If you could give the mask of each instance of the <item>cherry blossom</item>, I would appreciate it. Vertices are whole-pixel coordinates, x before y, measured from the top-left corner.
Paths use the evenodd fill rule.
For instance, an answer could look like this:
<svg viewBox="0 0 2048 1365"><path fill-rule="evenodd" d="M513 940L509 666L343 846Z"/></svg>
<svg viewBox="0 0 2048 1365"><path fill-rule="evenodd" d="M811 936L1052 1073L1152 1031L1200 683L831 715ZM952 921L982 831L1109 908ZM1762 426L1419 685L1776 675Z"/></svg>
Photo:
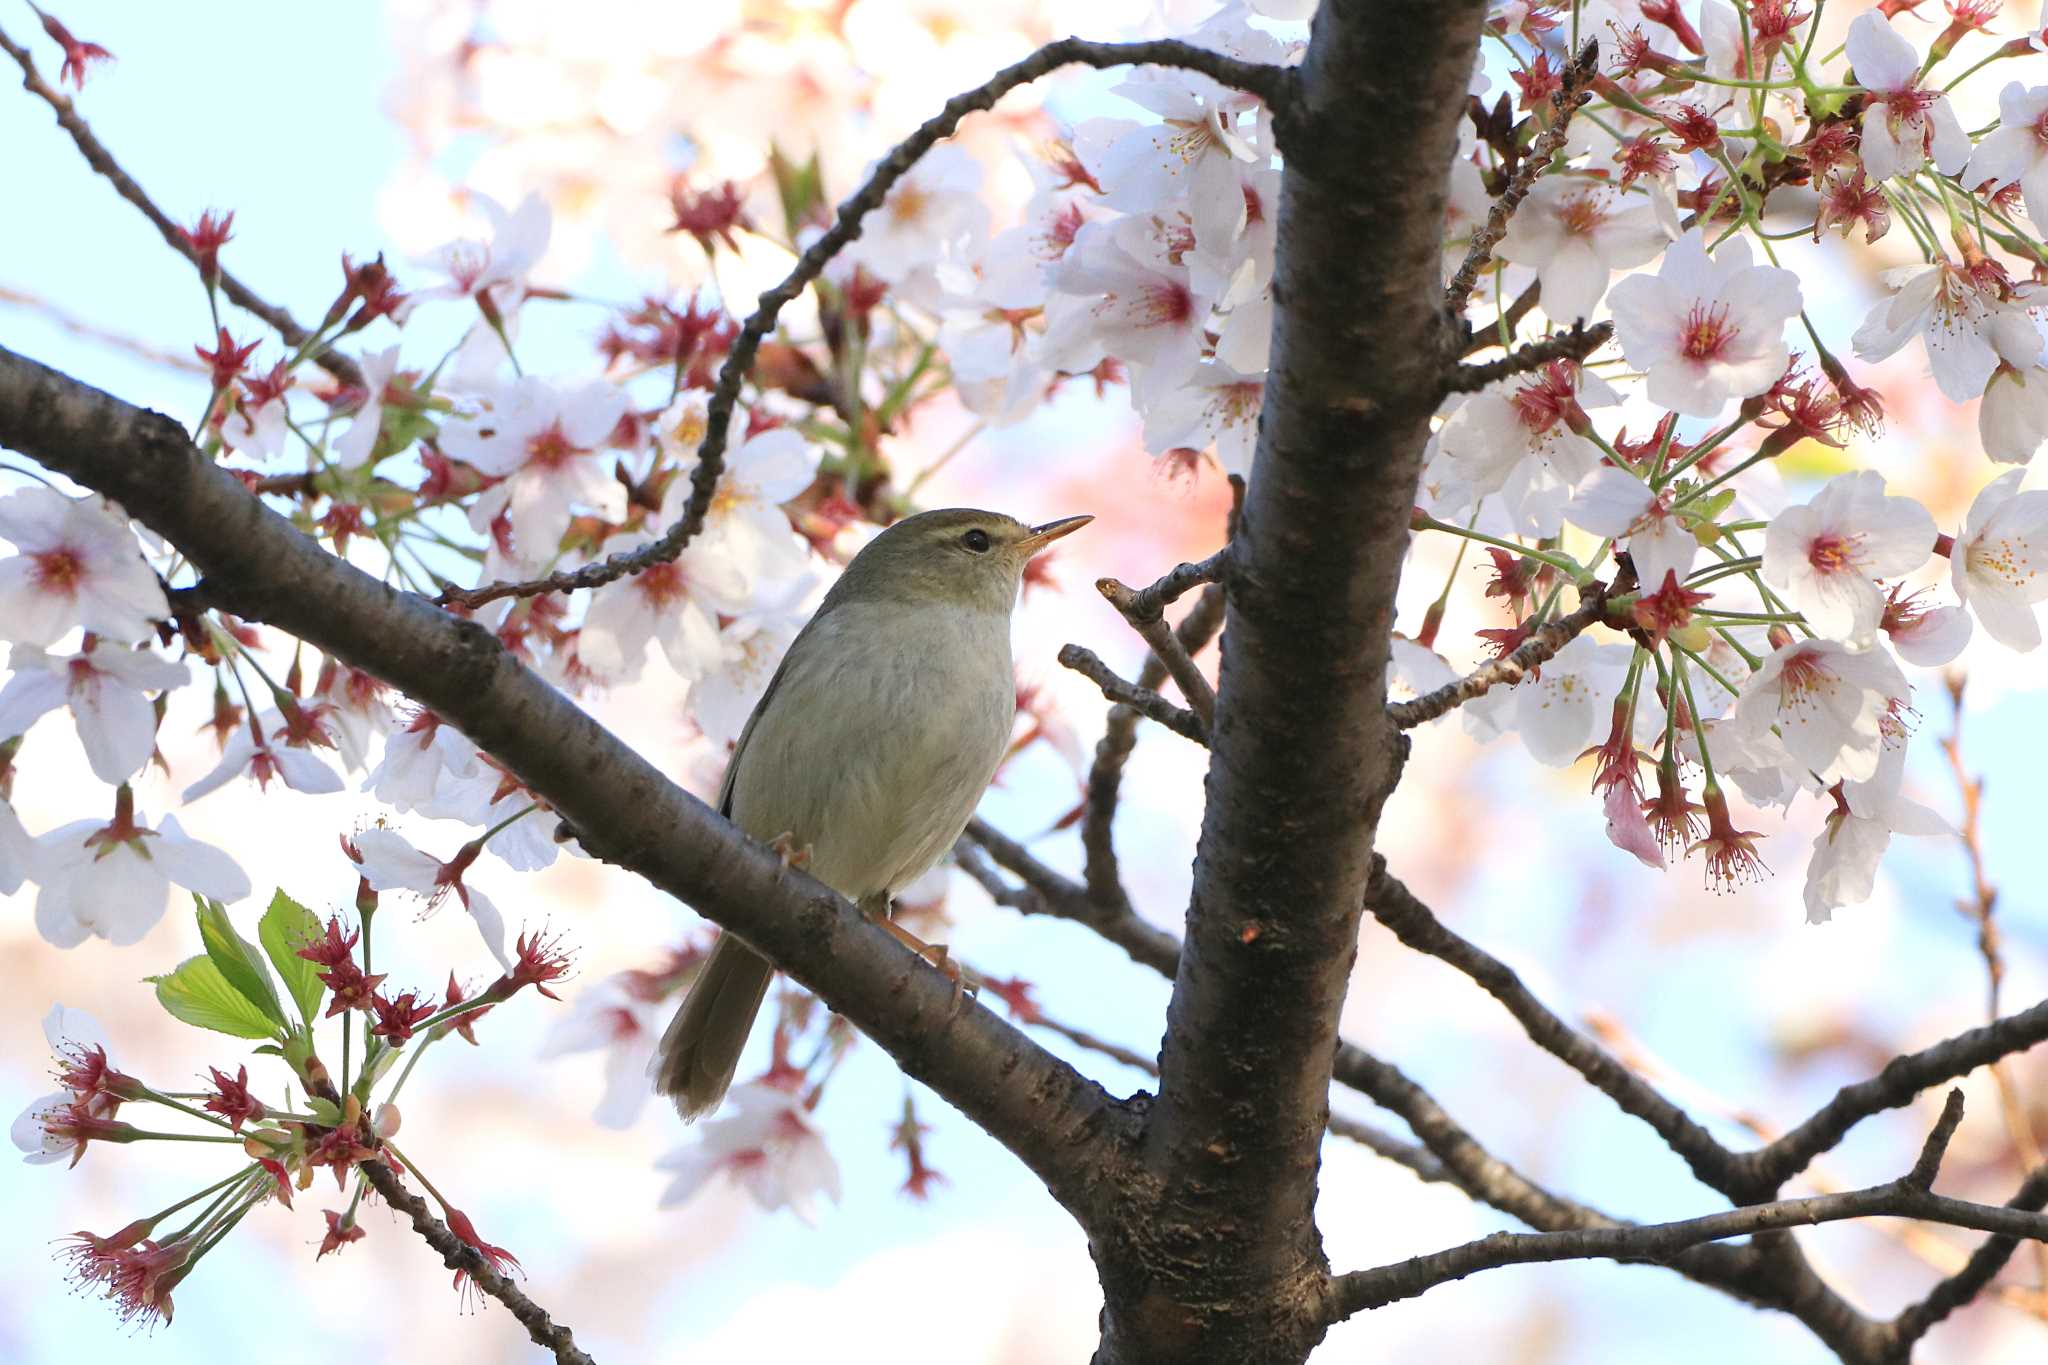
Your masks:
<svg viewBox="0 0 2048 1365"><path fill-rule="evenodd" d="M788 1208L806 1223L815 1224L819 1194L837 1203L842 1189L838 1167L800 1097L778 1086L758 1081L733 1086L719 1115L701 1125L695 1142L658 1159L657 1167L675 1173L658 1206L672 1208L689 1200L714 1176L721 1172L747 1190L765 1211Z"/></svg>
<svg viewBox="0 0 2048 1365"><path fill-rule="evenodd" d="M265 788L274 777L294 790L310 794L323 794L341 791L345 785L340 775L313 751L334 746L315 710L294 703L288 711L270 710L237 727L224 746L220 761L210 773L186 788L181 799L190 804L246 772Z"/></svg>
<svg viewBox="0 0 2048 1365"><path fill-rule="evenodd" d="M815 477L820 452L792 428L773 425L737 442L729 452L706 521L706 539L755 586L790 580L808 571L810 557L804 542L795 533L781 505L804 491ZM693 443L685 450L671 450L683 483L699 460Z"/></svg>
<svg viewBox="0 0 2048 1365"><path fill-rule="evenodd" d="M1862 120L1861 157L1871 181L1878 182L1916 171L1931 158L1940 172L1950 176L1962 170L1971 155L1971 143L1946 97L1937 90L1920 87L1921 60L1909 44L1877 13L1865 12L1852 21L1844 44L1858 82L1871 92Z"/></svg>
<svg viewBox="0 0 2048 1365"><path fill-rule="evenodd" d="M2036 365L2018 369L2001 363L1987 382L1978 415L1980 436L1987 457L1998 463L2027 464L2048 438L2048 370Z"/></svg>
<svg viewBox="0 0 2048 1365"><path fill-rule="evenodd" d="M1145 413L1144 438L1146 448L1157 453L1176 448L1215 449L1217 462L1226 474L1248 478L1256 445L1265 382L1259 376L1244 374L1218 361L1199 366L1191 380L1173 392L1163 396Z"/></svg>
<svg viewBox="0 0 2048 1365"><path fill-rule="evenodd" d="M67 823L38 837L31 867L39 887L35 912L37 929L54 947L72 948L97 935L121 947L139 942L163 915L172 884L227 903L249 895L250 883L233 859L221 850L187 837L175 815L168 815L154 831L136 819L124 787L112 823L89 819Z"/></svg>
<svg viewBox="0 0 2048 1365"><path fill-rule="evenodd" d="M543 1059L603 1049L603 1092L593 1117L602 1127L626 1129L637 1120L651 1091L646 1074L673 1002L646 992L638 973L622 973L607 978L576 994L567 1015L556 1022L538 1052Z"/></svg>
<svg viewBox="0 0 2048 1365"><path fill-rule="evenodd" d="M1147 398L1171 391L1193 372L1205 343L1204 330L1211 301L1197 292L1186 265L1169 250L1147 250L1142 259L1127 249L1131 234L1120 237L1113 223L1090 223L1080 229L1070 250L1053 271L1055 293L1047 302L1047 330L1039 344L1038 361L1049 368L1074 373L1087 372L1108 355L1141 369L1135 380Z"/></svg>
<svg viewBox="0 0 2048 1365"><path fill-rule="evenodd" d="M447 864L413 847L403 836L390 829L373 828L356 835L351 842L360 855L359 872L375 891L405 890L425 898L431 911L452 891L475 922L486 945L506 972L512 971L512 961L505 951L505 929L502 915L484 893L466 884L464 875L482 848L477 842L467 845Z"/></svg>
<svg viewBox="0 0 2048 1365"><path fill-rule="evenodd" d="M1961 605L1930 605L1921 600L1928 590L1907 591L1902 584L1894 584L1887 598L1881 628L1903 660L1920 667L1937 667L1953 660L1962 652L1973 634L1970 613Z"/></svg>
<svg viewBox="0 0 2048 1365"><path fill-rule="evenodd" d="M399 347L395 345L364 355L361 362L365 383L364 395L348 430L333 442L333 451L339 465L345 470L359 468L369 461L381 431L386 392L397 372Z"/></svg>
<svg viewBox="0 0 2048 1365"><path fill-rule="evenodd" d="M185 665L164 660L145 650L132 650L88 637L85 650L70 656L53 656L26 644L13 646L9 662L12 674L0 689L0 735L21 735L46 712L68 704L89 764L96 776L113 785L130 779L148 760L155 747L156 712L147 692L177 688L189 679Z"/></svg>
<svg viewBox="0 0 2048 1365"><path fill-rule="evenodd" d="M716 617L740 613L751 601L746 577L733 562L715 548L692 543L677 559L659 564L593 593L579 640L579 657L597 676L611 682L631 681L640 675L649 642L658 642L671 667L685 679L696 678L719 661L723 649ZM656 538L652 531L615 540L614 549L624 552ZM687 497L688 483L679 479L671 489L678 499Z"/></svg>
<svg viewBox="0 0 2048 1365"><path fill-rule="evenodd" d="M398 812L416 812L427 817L480 823L497 781L472 742L432 712L420 711L401 732L389 736L380 763L365 777L362 788Z"/></svg>
<svg viewBox="0 0 2048 1365"><path fill-rule="evenodd" d="M567 387L539 377L526 377L479 396L469 408L443 425L440 441L444 451L488 476L505 480L487 490L471 505L470 522L475 529L488 532L501 512L511 522L514 562L524 569L538 569L556 556L577 507L600 507L613 516L623 513L623 490L592 452L607 442L628 407L626 395L614 385L599 381Z"/></svg>
<svg viewBox="0 0 2048 1365"><path fill-rule="evenodd" d="M708 736L722 743L736 743L754 705L765 692L781 660L808 616L798 607L809 585L798 585L802 589L760 601L734 619L722 633L724 652L716 667L704 673L691 690L688 701L693 717Z"/></svg>
<svg viewBox="0 0 2048 1365"><path fill-rule="evenodd" d="M400 320L419 304L433 300L471 298L486 300L503 316L509 316L522 300L527 277L546 252L552 232L552 218L545 200L531 192L510 212L488 195L469 190L466 197L490 224L491 240L459 239L434 250L427 262L447 276L446 282L411 293L400 309Z"/></svg>
<svg viewBox="0 0 2048 1365"><path fill-rule="evenodd" d="M1970 270L1942 258L1929 265L1902 267L1884 272L1882 280L1895 294L1873 310L1852 339L1857 356L1867 361L1885 360L1917 335L1925 343L1933 376L1943 395L1962 403L1981 395L2001 360L2019 368L2033 365L2042 352L2042 338L2023 308L2014 306L2002 277L1993 270Z"/></svg>
<svg viewBox="0 0 2048 1365"><path fill-rule="evenodd" d="M1776 649L1744 685L1734 715L1735 729L1757 740L1761 732L1774 727L1790 759L1824 785L1843 780L1866 781L1875 773L1887 738L1887 727L1895 703L1903 704L1910 691L1901 669L1881 646L1859 651L1833 640L1799 640Z"/></svg>
<svg viewBox="0 0 2048 1365"><path fill-rule="evenodd" d="M280 361L266 376L259 378L244 376L242 385L245 392L220 427L222 441L228 448L257 459L275 458L284 451L289 432L289 410L284 396L295 380Z"/></svg>
<svg viewBox="0 0 2048 1365"><path fill-rule="evenodd" d="M1637 274L1620 282L1608 294L1617 334L1628 361L1647 373L1647 394L1653 402L1689 416L1717 417L1731 399L1751 397L1771 389L1790 360L1783 327L1803 306L1797 275L1784 269L1752 265L1748 243L1740 238L1726 243L1710 259L1700 230L1695 228L1666 250L1656 275Z"/></svg>
<svg viewBox="0 0 2048 1365"><path fill-rule="evenodd" d="M0 798L0 895L13 895L30 876L34 842L21 823L10 803Z"/></svg>
<svg viewBox="0 0 2048 1365"><path fill-rule="evenodd" d="M1620 688L1632 650L1628 646L1599 644L1587 635L1579 635L1536 671L1510 689L1498 688L1463 708L1468 733L1487 740L1509 727L1509 717L1532 757L1547 766L1562 767L1574 763L1593 741L1604 710Z"/></svg>
<svg viewBox="0 0 2048 1365"><path fill-rule="evenodd" d="M2047 490L2020 491L2026 470L2014 469L1996 478L1977 494L1950 554L1952 584L1959 599L1966 604L1994 639L2009 648L2024 652L2038 648L2042 638L2035 608L2048 594L2048 494Z"/></svg>
<svg viewBox="0 0 2048 1365"><path fill-rule="evenodd" d="M1134 125L1107 147L1098 172L1107 206L1128 212L1144 213L1179 198L1218 201L1237 192L1236 162L1253 160L1254 151L1223 108L1228 95L1210 79L1196 73L1177 70L1140 70L1117 84L1115 92L1159 115L1161 123Z"/></svg>
<svg viewBox="0 0 2048 1365"><path fill-rule="evenodd" d="M1877 867L1894 833L1922 837L1954 833L1948 821L1934 811L1901 795L1905 750L1903 745L1885 748L1877 770L1868 781L1842 783L1836 809L1830 813L1816 838L1803 892L1808 923L1827 923L1836 907L1866 902L1874 890Z"/></svg>
<svg viewBox="0 0 2048 1365"><path fill-rule="evenodd" d="M1649 200L1623 194L1596 181L1555 174L1538 180L1516 213L1496 252L1502 259L1535 269L1542 287L1542 308L1552 319L1565 323L1592 316L1613 272L1648 263L1664 246L1667 239Z"/></svg>
<svg viewBox="0 0 2048 1365"><path fill-rule="evenodd" d="M1883 477L1866 469L1836 477L1810 502L1787 508L1769 522L1765 535L1762 574L1820 635L1860 648L1871 644L1885 611L1885 596L1874 580L1905 575L1925 564L1934 547L1935 529L1931 515L1915 499L1885 495Z"/></svg>
<svg viewBox="0 0 2048 1365"><path fill-rule="evenodd" d="M0 559L0 639L37 647L48 647L77 625L124 645L149 635L151 621L168 617L169 607L157 578L143 559L130 525L119 511L97 497L72 499L46 488L26 488L0 498L0 537L15 544L18 554Z"/></svg>
<svg viewBox="0 0 2048 1365"><path fill-rule="evenodd" d="M2048 132L2048 85L2028 87L2017 81L2006 84L1999 96L2000 126L1977 144L1961 177L1965 185L2018 184L2029 218L2040 228L2048 231Z"/></svg>
<svg viewBox="0 0 2048 1365"><path fill-rule="evenodd" d="M973 156L958 147L941 145L919 160L891 189L879 210L866 219L855 251L858 262L884 283L898 284L943 254L961 255L970 252L986 232L988 213L979 196L983 168Z"/></svg>
<svg viewBox="0 0 2048 1365"><path fill-rule="evenodd" d="M1534 376L1509 380L1473 395L1452 414L1437 436L1442 455L1462 484L1465 504L1504 490L1517 530L1555 535L1569 490L1594 471L1604 456L1584 431L1590 428L1584 409L1615 403L1615 392L1594 373L1557 361Z"/></svg>
<svg viewBox="0 0 2048 1365"><path fill-rule="evenodd" d="M1617 547L1630 554L1639 584L1661 584L1670 576L1682 582L1690 572L1699 549L1699 540L1674 511L1675 492L1669 488L1655 491L1629 471L1609 465L1596 469L1582 484L1564 513L1565 519L1593 534L1617 539Z"/></svg>

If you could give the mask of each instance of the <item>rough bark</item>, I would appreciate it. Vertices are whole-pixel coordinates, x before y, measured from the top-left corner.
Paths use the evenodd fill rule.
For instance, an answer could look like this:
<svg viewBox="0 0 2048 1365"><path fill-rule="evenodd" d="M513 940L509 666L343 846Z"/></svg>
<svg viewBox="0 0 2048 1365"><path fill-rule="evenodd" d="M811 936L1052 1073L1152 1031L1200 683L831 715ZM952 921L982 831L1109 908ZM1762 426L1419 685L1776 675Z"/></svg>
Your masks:
<svg viewBox="0 0 2048 1365"><path fill-rule="evenodd" d="M1094 1247L1106 1294L1102 1365L1163 1361L1297 1362L1324 1334L1328 1272L1313 1214L1337 1022L1353 959L1377 816L1398 772L1400 743L1385 713L1385 670L1395 591L1430 416L1440 396L1447 332L1438 272L1444 184L1484 7L1475 0L1351 0L1322 5L1296 88L1277 112L1285 168L1279 213L1274 346L1254 473L1224 576L1228 608L1206 799L1185 938L1168 1015L1159 1092L1144 1138L1147 1217L1124 1219Z"/></svg>

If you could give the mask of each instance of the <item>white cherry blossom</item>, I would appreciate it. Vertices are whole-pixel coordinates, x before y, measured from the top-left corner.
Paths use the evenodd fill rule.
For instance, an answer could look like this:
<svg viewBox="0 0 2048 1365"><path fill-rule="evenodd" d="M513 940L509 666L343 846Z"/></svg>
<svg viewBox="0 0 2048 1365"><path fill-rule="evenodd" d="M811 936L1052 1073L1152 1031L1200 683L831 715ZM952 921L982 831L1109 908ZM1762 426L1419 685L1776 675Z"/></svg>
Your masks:
<svg viewBox="0 0 2048 1365"><path fill-rule="evenodd" d="M2027 464L2043 444L2048 442L2048 370L2036 365L2018 369L2008 365L1999 365L1987 383L1978 414L1980 437L1987 457L1998 463Z"/></svg>
<svg viewBox="0 0 2048 1365"><path fill-rule="evenodd" d="M1961 177L1965 185L1978 186L1988 181L1996 185L2018 183L2028 216L2039 230L2048 230L2048 130L2048 85L2028 87L2017 81L2006 84L1999 96L2000 126L1978 142Z"/></svg>
<svg viewBox="0 0 2048 1365"><path fill-rule="evenodd" d="M546 252L552 231L551 212L539 194L528 193L514 210L508 211L492 197L472 190L465 197L487 221L492 234L488 241L468 238L452 241L431 252L426 263L446 276L445 282L411 292L399 309L399 321L421 303L441 299L464 299L486 295L501 316L509 318L523 299L528 276Z"/></svg>
<svg viewBox="0 0 2048 1365"><path fill-rule="evenodd" d="M626 395L617 386L597 380L566 387L539 377L526 377L479 396L471 408L443 424L440 441L445 452L504 482L485 491L471 507L472 528L485 532L502 511L511 521L514 559L524 568L538 568L553 559L578 507L593 507L615 514L622 512L623 492L604 461L593 455L609 438L629 406Z"/></svg>
<svg viewBox="0 0 2048 1365"><path fill-rule="evenodd" d="M1861 648L1871 644L1884 613L1885 595L1874 580L1903 576L1922 566L1933 551L1936 531L1931 515L1913 498L1885 495L1882 475L1866 470L1837 476L1810 502L1785 508L1766 528L1761 573L1820 635Z"/></svg>
<svg viewBox="0 0 2048 1365"><path fill-rule="evenodd" d="M1975 498L1950 553L1952 585L1959 599L1968 606L1992 637L2008 648L2025 652L2039 647L2042 637L2035 607L2048 593L2048 491L2019 489L2026 471L2014 468L1986 485Z"/></svg>
<svg viewBox="0 0 2048 1365"><path fill-rule="evenodd" d="M593 1117L604 1127L622 1129L633 1126L651 1092L647 1073L674 1002L645 992L641 973L619 973L580 991L571 1001L567 1013L552 1026L538 1053L544 1059L603 1049L603 1093Z"/></svg>
<svg viewBox="0 0 2048 1365"><path fill-rule="evenodd" d="M1144 441L1147 450L1158 454L1174 448L1214 449L1217 461L1225 473L1248 477L1255 451L1265 383L1260 376L1244 374L1218 361L1202 365L1189 382L1158 400L1144 414Z"/></svg>
<svg viewBox="0 0 2048 1365"><path fill-rule="evenodd" d="M1532 376L1509 380L1472 396L1451 415L1438 435L1441 451L1475 499L1501 491L1514 475L1540 465L1568 489L1593 472L1604 457L1598 446L1572 428L1583 417L1582 409L1613 404L1617 396L1596 374L1559 362ZM1546 534L1556 532L1553 525L1538 530Z"/></svg>
<svg viewBox="0 0 2048 1365"><path fill-rule="evenodd" d="M1648 263L1668 241L1648 199L1625 195L1596 181L1561 175L1539 178L1515 214L1496 252L1502 259L1535 269L1542 287L1542 306L1546 314L1562 324L1590 316L1598 305L1612 272Z"/></svg>
<svg viewBox="0 0 2048 1365"><path fill-rule="evenodd" d="M107 644L94 637L82 653L55 657L26 644L13 647L9 661L12 674L0 689L0 736L19 735L49 710L68 705L93 774L112 785L128 780L146 763L154 749L157 718L148 692L177 688L189 679L185 665L161 659L148 651Z"/></svg>
<svg viewBox="0 0 2048 1365"><path fill-rule="evenodd" d="M35 843L24 828L9 802L0 798L0 895L11 895L18 891L30 875Z"/></svg>
<svg viewBox="0 0 2048 1365"><path fill-rule="evenodd" d="M1748 243L1740 237L1725 244L1710 258L1697 227L1666 249L1657 275L1637 274L1621 281L1608 294L1617 336L1629 362L1647 374L1646 391L1652 402L1690 416L1718 417L1731 400L1767 392L1785 371L1789 358L1783 327L1803 307L1798 278L1792 271L1752 264Z"/></svg>
<svg viewBox="0 0 2048 1365"><path fill-rule="evenodd" d="M943 145L924 155L890 190L879 209L867 218L854 250L860 263L876 278L890 284L899 283L943 254L962 254L972 250L986 231L988 214L979 196L982 177L981 164L959 147Z"/></svg>
<svg viewBox="0 0 2048 1365"><path fill-rule="evenodd" d="M0 640L46 648L77 626L125 645L149 635L151 621L169 616L169 607L157 578L143 558L128 520L97 496L73 500L47 488L34 487L0 497L0 538L13 543L18 553L0 560Z"/></svg>
<svg viewBox="0 0 2048 1365"><path fill-rule="evenodd" d="M1914 172L1931 159L1942 174L1961 172L1971 155L1971 144L1945 94L1920 86L1921 59L1910 44L1877 12L1864 12L1851 23L1844 45L1857 80L1870 94L1862 119L1860 153L1871 183Z"/></svg>
<svg viewBox="0 0 2048 1365"><path fill-rule="evenodd" d="M1511 688L1497 688L1463 708L1468 731L1478 738L1489 739L1510 726L1519 734L1532 757L1547 766L1562 767L1573 764L1598 737L1594 731L1607 719L1610 706L1625 677L1632 650L1629 646L1597 644L1590 636L1579 635L1542 666L1539 673L1526 678Z"/></svg>
<svg viewBox="0 0 2048 1365"><path fill-rule="evenodd" d="M755 586L788 581L809 571L811 557L807 545L792 527L782 505L804 491L814 479L821 454L798 431L786 426L769 426L750 436L740 436L742 419L735 418L735 431L706 521L706 549L714 546ZM686 484L698 461L694 441L672 449L680 481ZM689 423L664 415L657 432L686 429ZM702 401L691 396L683 404Z"/></svg>
<svg viewBox="0 0 2048 1365"><path fill-rule="evenodd" d="M131 813L118 813L112 825L91 819L67 823L37 838L32 871L39 887L35 911L36 928L47 941L60 948L75 947L94 935L124 947L140 941L162 916L173 883L225 903L248 896L251 884L232 858L221 850L187 837L175 816L167 815L155 831L133 818Z"/></svg>
<svg viewBox="0 0 2048 1365"><path fill-rule="evenodd" d="M1917 335L1924 341L1936 385L1951 401L1964 402L1981 396L2000 360L2019 368L2033 365L2042 352L2042 338L2027 313L2008 296L2009 287L1993 268L1971 271L1944 258L1928 265L1886 270L1880 278L1894 295L1875 307L1851 339L1858 358L1874 362L1891 356Z"/></svg>
<svg viewBox="0 0 2048 1365"><path fill-rule="evenodd" d="M496 773L484 763L474 743L430 712L421 711L400 732L389 735L380 763L364 778L363 789L398 812L415 812L429 818L461 820L473 824L480 823L497 783Z"/></svg>
<svg viewBox="0 0 2048 1365"><path fill-rule="evenodd" d="M507 972L512 965L505 949L505 928L502 914L484 892L466 883L464 875L480 850L469 844L448 864L413 847L403 836L390 829L372 828L355 835L351 841L361 857L359 872L375 891L409 891L425 899L431 911L452 892L474 921L488 949Z"/></svg>
<svg viewBox="0 0 2048 1365"><path fill-rule="evenodd" d="M1790 757L1824 786L1843 780L1866 781L1876 772L1895 704L1903 704L1910 691L1901 669L1882 646L1856 652L1838 640L1795 640L1772 652L1744 685L1734 713L1735 729L1755 738L1774 727Z"/></svg>
<svg viewBox="0 0 2048 1365"><path fill-rule="evenodd" d="M290 718L274 709L238 725L225 744L219 763L209 774L187 787L181 799L190 804L246 772L264 789L274 777L293 790L309 794L341 792L345 784L334 768L314 751L334 746L318 716L309 708L298 705Z"/></svg>
<svg viewBox="0 0 2048 1365"><path fill-rule="evenodd" d="M1673 510L1675 494L1670 488L1653 492L1644 481L1625 470L1610 465L1597 468L1583 483L1564 513L1566 520L1594 534L1617 539L1617 548L1628 551L1634 564L1638 583L1650 591L1658 591L1671 574L1682 584L1691 571L1700 541Z"/></svg>
<svg viewBox="0 0 2048 1365"><path fill-rule="evenodd" d="M1953 833L1952 827L1940 814L1902 795L1905 745L1891 745L1883 750L1877 771L1868 781L1843 783L1841 805L1830 813L1816 838L1803 892L1808 923L1828 922L1835 908L1865 902L1873 892L1877 868L1893 834L1928 836Z"/></svg>
<svg viewBox="0 0 2048 1365"><path fill-rule="evenodd" d="M1211 302L1196 291L1187 266L1166 252L1141 261L1124 248L1112 223L1091 223L1081 228L1072 247L1053 272L1055 293L1047 304L1047 329L1039 344L1038 362L1051 369L1079 373L1088 371L1109 355L1145 371L1133 380L1149 395L1167 392L1193 372L1205 343L1203 332Z"/></svg>
<svg viewBox="0 0 2048 1365"><path fill-rule="evenodd" d="M806 1223L815 1223L818 1195L837 1203L842 1189L838 1167L800 1097L779 1086L757 1081L733 1086L719 1115L700 1125L695 1141L657 1160L657 1167L675 1173L658 1206L671 1208L687 1201L720 1171L747 1190L765 1211L788 1208Z"/></svg>
<svg viewBox="0 0 2048 1365"><path fill-rule="evenodd" d="M364 377L364 395L349 428L333 442L333 451L341 468L348 470L358 468L369 461L381 429L387 388L398 371L399 347L395 345L364 355L360 364Z"/></svg>

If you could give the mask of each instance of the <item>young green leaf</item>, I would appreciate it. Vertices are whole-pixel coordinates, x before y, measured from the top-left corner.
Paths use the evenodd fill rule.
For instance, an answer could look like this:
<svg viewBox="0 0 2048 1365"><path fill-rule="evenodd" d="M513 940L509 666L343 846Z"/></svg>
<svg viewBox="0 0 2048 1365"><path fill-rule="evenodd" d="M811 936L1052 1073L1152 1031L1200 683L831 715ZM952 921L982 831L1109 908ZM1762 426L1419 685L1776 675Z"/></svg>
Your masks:
<svg viewBox="0 0 2048 1365"><path fill-rule="evenodd" d="M279 1027L268 1015L229 983L212 957L202 955L189 958L170 974L144 978L155 986L158 1000L173 1017L192 1025L242 1038L268 1039L278 1035Z"/></svg>
<svg viewBox="0 0 2048 1365"><path fill-rule="evenodd" d="M321 928L317 916L279 889L258 924L259 938L267 956L308 1024L315 1020L324 991L318 965L297 955L299 949L321 938Z"/></svg>
<svg viewBox="0 0 2048 1365"><path fill-rule="evenodd" d="M219 903L195 895L196 916L207 955L218 968L224 980L277 1026L272 1032L287 1030L289 1026L274 984L256 947L240 937L236 932L225 910Z"/></svg>

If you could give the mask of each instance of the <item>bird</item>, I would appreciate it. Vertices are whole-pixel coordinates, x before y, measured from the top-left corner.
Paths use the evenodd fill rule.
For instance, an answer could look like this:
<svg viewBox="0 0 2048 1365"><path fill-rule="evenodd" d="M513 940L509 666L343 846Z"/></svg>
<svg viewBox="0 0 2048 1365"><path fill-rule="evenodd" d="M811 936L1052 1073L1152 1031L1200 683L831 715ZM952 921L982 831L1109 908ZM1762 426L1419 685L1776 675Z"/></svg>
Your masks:
<svg viewBox="0 0 2048 1365"><path fill-rule="evenodd" d="M717 797L718 812L872 914L914 947L926 947L887 920L888 899L935 865L957 841L1008 748L1016 711L1009 627L1027 565L1044 547L1090 523L1091 515L1069 516L1033 527L1000 512L950 507L909 516L883 530L854 556L789 648L740 734ZM720 934L660 1041L651 1069L657 1092L672 1099L686 1122L713 1111L726 1093L776 968L732 933Z"/></svg>

